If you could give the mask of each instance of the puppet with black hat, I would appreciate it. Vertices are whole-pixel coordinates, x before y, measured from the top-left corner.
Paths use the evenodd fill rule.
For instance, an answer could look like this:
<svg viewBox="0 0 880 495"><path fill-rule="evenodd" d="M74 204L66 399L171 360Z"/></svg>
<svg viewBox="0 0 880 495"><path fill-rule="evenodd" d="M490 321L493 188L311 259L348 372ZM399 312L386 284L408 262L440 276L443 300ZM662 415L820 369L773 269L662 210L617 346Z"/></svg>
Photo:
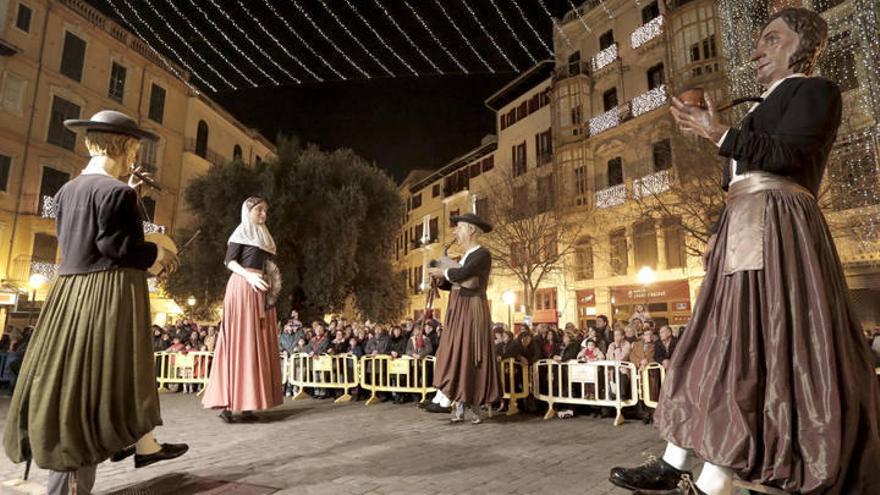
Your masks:
<svg viewBox="0 0 880 495"><path fill-rule="evenodd" d="M57 235L62 255L58 276L49 292L22 366L5 427L4 448L13 462L32 461L49 471L49 494L90 493L94 482L97 464L112 456L117 461L134 454L136 468L183 455L188 448L185 444L158 444L151 432L162 423L153 360L150 326L151 320L147 280L148 272L175 271L178 261L173 250L145 241L137 194L138 179L122 182L136 156L141 139L156 140L158 136L139 127L133 119L116 111L100 111L89 120L66 120L65 127L85 130L85 145L92 157L80 176L65 184L55 196Z"/></svg>
<svg viewBox="0 0 880 495"><path fill-rule="evenodd" d="M465 407L469 407L474 415L473 424L481 423L480 406L490 406L501 399L502 391L496 362L491 328L492 322L486 294L492 261L491 253L479 244L480 236L491 231L493 226L472 212L450 218L457 225L454 233L457 243L464 252L459 264L443 257L438 265L427 270L431 276L442 280L441 289L450 291L444 331L441 336L435 364L434 386L457 405L452 418L453 423L463 422Z"/></svg>

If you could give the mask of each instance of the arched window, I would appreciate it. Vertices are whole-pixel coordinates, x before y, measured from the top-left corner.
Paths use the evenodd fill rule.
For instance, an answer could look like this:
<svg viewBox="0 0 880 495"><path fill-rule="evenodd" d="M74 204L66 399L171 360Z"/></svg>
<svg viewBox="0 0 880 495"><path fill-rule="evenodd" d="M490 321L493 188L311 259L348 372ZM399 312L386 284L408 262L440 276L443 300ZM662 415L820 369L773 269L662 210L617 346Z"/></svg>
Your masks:
<svg viewBox="0 0 880 495"><path fill-rule="evenodd" d="M233 160L236 161L242 161L242 149L237 143L235 146L234 144L233 155Z"/></svg>
<svg viewBox="0 0 880 495"><path fill-rule="evenodd" d="M195 148L195 153L203 158L207 158L208 142L208 137L209 131L207 123L203 120L200 120L197 127L196 143Z"/></svg>

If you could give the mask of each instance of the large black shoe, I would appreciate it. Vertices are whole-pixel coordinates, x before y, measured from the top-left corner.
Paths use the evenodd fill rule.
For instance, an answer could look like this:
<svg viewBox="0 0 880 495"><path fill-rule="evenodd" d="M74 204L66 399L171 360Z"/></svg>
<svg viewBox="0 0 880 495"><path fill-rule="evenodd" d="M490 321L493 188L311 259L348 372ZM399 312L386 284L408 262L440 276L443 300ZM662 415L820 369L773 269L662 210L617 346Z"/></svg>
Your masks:
<svg viewBox="0 0 880 495"><path fill-rule="evenodd" d="M234 422L234 419L232 414L229 410L225 409L221 411L221 413L217 416L220 417L225 423L229 424Z"/></svg>
<svg viewBox="0 0 880 495"><path fill-rule="evenodd" d="M683 474L681 479L678 485L675 489L667 491L660 491L652 490L648 491L642 490L635 491L633 495L707 495L706 493L699 489L688 474Z"/></svg>
<svg viewBox="0 0 880 495"><path fill-rule="evenodd" d="M153 454L141 455L135 454L135 468L145 467L154 463L179 457L186 453L188 450L188 444L173 444L163 443L161 446L161 450Z"/></svg>
<svg viewBox="0 0 880 495"><path fill-rule="evenodd" d="M690 473L677 469L661 459L652 458L643 465L633 468L616 467L611 470L609 480L614 484L625 489L647 493L657 492L662 493L669 491L676 490L684 474L690 477Z"/></svg>
<svg viewBox="0 0 880 495"><path fill-rule="evenodd" d="M451 407L443 407L436 403L433 402L425 407L425 411L432 413L440 413L449 414L451 411Z"/></svg>
<svg viewBox="0 0 880 495"><path fill-rule="evenodd" d="M127 458L136 453L136 449L135 445L132 445L119 450L112 454L110 458L110 462L119 462Z"/></svg>

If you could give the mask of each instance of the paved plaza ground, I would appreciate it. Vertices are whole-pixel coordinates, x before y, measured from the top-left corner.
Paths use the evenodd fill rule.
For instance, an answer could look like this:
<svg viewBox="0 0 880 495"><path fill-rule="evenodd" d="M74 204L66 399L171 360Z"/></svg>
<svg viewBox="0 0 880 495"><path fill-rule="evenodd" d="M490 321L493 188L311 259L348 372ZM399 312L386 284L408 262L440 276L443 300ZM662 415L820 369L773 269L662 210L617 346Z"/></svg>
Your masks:
<svg viewBox="0 0 880 495"><path fill-rule="evenodd" d="M160 441L187 441L191 449L183 458L136 470L131 460L117 464L105 463L98 468L97 494L197 494L249 495L275 493L294 494L536 493L623 494L606 480L610 466L640 463L645 450L660 455L663 445L652 428L634 420L616 428L610 420L589 417L544 421L541 416L524 414L490 420L481 425L449 425L447 416L422 412L412 404L396 405L389 402L367 407L361 402L337 405L328 400L287 401L271 414L273 422L226 425L212 411L202 410L196 395L162 393L164 426L156 431ZM29 483L16 485L15 479L22 477L23 465L13 465L4 455L0 456L0 494L45 493L46 471L33 469ZM9 398L0 398L0 424L5 424Z"/></svg>

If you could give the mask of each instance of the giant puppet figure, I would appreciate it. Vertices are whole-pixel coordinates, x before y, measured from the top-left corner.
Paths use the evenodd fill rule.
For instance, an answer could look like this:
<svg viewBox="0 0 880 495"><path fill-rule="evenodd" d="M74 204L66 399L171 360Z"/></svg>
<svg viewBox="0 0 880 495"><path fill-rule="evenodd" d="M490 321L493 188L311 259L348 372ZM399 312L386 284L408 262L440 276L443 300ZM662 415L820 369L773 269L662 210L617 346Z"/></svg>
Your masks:
<svg viewBox="0 0 880 495"><path fill-rule="evenodd" d="M733 475L793 493L880 494L880 394L869 349L848 297L844 274L829 230L815 198L841 121L841 89L831 80L810 76L827 37L827 24L818 14L802 8L787 8L771 16L750 56L764 91L762 99L736 128L722 124L711 100L705 109L674 99L672 113L682 131L716 142L721 155L730 159L724 171L724 185L729 197L708 250L706 274L689 326L673 354L654 419L662 437L668 442L664 457L636 468L613 468L611 482L641 493L731 494ZM693 482L688 471L692 455L705 461L699 479Z"/></svg>

